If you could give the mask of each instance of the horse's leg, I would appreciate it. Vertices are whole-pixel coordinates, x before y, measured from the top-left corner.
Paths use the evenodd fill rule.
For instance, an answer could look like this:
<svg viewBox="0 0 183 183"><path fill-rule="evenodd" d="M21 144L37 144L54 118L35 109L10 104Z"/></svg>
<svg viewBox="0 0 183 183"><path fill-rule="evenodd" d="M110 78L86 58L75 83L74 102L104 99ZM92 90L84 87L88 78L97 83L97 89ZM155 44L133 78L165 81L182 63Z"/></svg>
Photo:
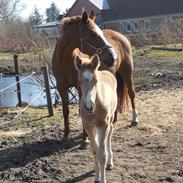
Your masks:
<svg viewBox="0 0 183 183"><path fill-rule="evenodd" d="M98 156L97 156L99 145L98 147L98 142L96 140L96 128L92 128L91 126L84 125L84 127L88 135L88 137L90 141L90 147L92 154L93 152L94 157L94 161L95 177L95 183L99 183L101 178L100 165L99 166Z"/></svg>
<svg viewBox="0 0 183 183"><path fill-rule="evenodd" d="M112 149L111 142L113 131L114 129L112 121L110 125L110 129L107 139L107 148L108 154L107 161L107 165L106 169L108 170L112 170L114 166L113 161L113 154Z"/></svg>
<svg viewBox="0 0 183 183"><path fill-rule="evenodd" d="M130 98L132 107L132 121L131 125L134 126L136 126L138 123L139 122L138 117L138 112L135 105L135 92L134 88L133 79L131 74L125 73L125 81L127 85L128 90L128 94Z"/></svg>
<svg viewBox="0 0 183 183"><path fill-rule="evenodd" d="M132 57L129 56L126 62L127 64L124 65L124 72L121 74L123 78L125 83L126 83L128 91L128 94L130 98L132 107L132 121L131 125L134 126L136 126L138 123L139 122L138 117L138 112L135 105L135 92L133 80L133 61Z"/></svg>
<svg viewBox="0 0 183 183"><path fill-rule="evenodd" d="M83 127L83 141L80 147L80 149L86 149L88 147L89 143L88 136L84 128L84 125ZM79 86L76 87L76 88L78 92L79 96L79 102L80 104L81 97L82 95L81 90ZM80 107L79 109L79 115L80 113Z"/></svg>
<svg viewBox="0 0 183 183"><path fill-rule="evenodd" d="M110 127L110 125L108 124L104 124L104 125L97 128L98 134L99 147L98 156L98 160L100 165L101 173L101 183L106 183L106 165L108 153L107 150L107 137L109 133Z"/></svg>
<svg viewBox="0 0 183 183"><path fill-rule="evenodd" d="M62 100L62 109L64 120L64 138L68 138L69 132L70 132L69 121L69 101L68 92L68 88L65 88L61 86L58 84L57 83L57 87Z"/></svg>

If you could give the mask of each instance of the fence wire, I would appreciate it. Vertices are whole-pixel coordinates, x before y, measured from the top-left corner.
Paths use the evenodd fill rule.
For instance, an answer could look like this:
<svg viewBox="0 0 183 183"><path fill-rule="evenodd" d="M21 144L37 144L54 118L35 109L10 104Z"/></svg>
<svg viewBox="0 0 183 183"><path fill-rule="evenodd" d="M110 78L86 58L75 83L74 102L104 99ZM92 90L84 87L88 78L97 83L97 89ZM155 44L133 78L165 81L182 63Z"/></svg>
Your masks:
<svg viewBox="0 0 183 183"><path fill-rule="evenodd" d="M29 75L19 80L19 81L12 84L4 88L5 89L0 90L0 93L10 88L18 83L19 83L28 78L34 75L35 74L37 73L35 72L31 72L33 73ZM1 79L2 79L2 78L1 77Z"/></svg>
<svg viewBox="0 0 183 183"><path fill-rule="evenodd" d="M37 100L37 98L41 95L43 95L41 94L45 91L45 87L44 89L42 89L40 93L30 101L28 105L22 109L20 111L14 118L9 121L2 122L0 125L0 128L4 128L2 129L9 127L11 124L12 126L12 124L16 118L17 118L24 112L25 112L26 109L36 100Z"/></svg>

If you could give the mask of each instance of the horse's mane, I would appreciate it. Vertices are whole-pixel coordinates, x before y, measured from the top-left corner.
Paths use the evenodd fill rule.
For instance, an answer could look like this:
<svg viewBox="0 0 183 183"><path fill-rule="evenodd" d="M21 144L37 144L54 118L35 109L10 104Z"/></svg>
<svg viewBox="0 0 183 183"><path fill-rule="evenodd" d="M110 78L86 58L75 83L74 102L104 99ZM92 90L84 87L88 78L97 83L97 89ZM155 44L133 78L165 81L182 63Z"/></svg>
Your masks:
<svg viewBox="0 0 183 183"><path fill-rule="evenodd" d="M63 25L61 27L61 31L63 32L72 25L73 25L80 22L81 20L81 16L77 15L79 16L75 16L64 18L63 21Z"/></svg>

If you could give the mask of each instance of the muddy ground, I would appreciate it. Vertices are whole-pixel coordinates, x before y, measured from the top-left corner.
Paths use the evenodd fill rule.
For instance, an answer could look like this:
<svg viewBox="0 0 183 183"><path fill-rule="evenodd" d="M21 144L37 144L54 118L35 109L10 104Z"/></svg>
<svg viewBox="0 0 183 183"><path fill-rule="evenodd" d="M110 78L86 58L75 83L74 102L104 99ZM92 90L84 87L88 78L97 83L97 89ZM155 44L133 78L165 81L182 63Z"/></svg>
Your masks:
<svg viewBox="0 0 183 183"><path fill-rule="evenodd" d="M136 57L134 63L135 69L134 76L137 94L136 99L136 103L139 114L140 125L135 128L129 128L131 117L131 107L127 108L125 112L119 116L119 120L115 125L115 130L112 142L115 166L113 170L107 172L107 183L166 183L168 182L183 183L183 59L152 58ZM37 109L31 108L22 115L14 120L14 117L20 109L1 109L0 116L0 120L1 124L7 121L11 122L8 128L3 129L1 125L0 138L0 182L30 182L41 183L45 182L52 183L72 183L77 182L86 183L90 183L94 181L93 158L89 150L83 150L79 149L82 138L82 128L81 121L78 115L78 105L72 105L70 118L71 120L71 132L68 140L63 140L63 120L60 116L62 111L58 108L54 109L55 116L51 118L47 117L47 110L43 108Z"/></svg>

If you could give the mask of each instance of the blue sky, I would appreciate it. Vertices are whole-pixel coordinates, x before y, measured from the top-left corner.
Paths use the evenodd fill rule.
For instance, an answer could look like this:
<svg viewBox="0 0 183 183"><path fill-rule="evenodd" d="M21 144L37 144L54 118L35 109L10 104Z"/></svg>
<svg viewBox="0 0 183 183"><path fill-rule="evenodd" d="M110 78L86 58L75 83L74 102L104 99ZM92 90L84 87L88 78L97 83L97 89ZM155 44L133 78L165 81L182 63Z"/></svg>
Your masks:
<svg viewBox="0 0 183 183"><path fill-rule="evenodd" d="M66 9L71 7L75 1L76 0L20 0L22 7L23 5L23 9L20 13L20 16L26 19L26 17L27 19L33 10L35 6L38 8L39 12L43 15L45 15L45 12L46 8L50 7L50 4L53 2L55 2L57 6L61 11L61 12L65 12Z"/></svg>

